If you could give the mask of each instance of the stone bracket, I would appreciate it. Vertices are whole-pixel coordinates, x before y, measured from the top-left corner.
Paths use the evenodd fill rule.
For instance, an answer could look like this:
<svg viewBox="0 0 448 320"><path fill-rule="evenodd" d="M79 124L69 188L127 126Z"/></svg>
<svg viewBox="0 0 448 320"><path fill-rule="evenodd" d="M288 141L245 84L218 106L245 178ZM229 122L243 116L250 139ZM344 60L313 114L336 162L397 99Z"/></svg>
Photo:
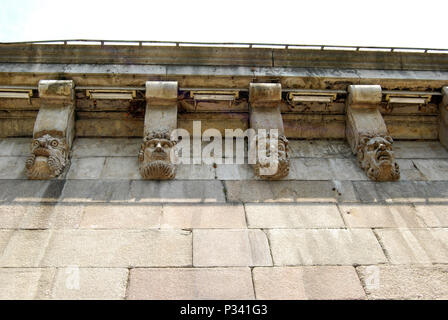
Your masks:
<svg viewBox="0 0 448 320"><path fill-rule="evenodd" d="M382 91L380 85L349 85L348 92L346 116L346 137L353 153L357 155L360 167L364 170L369 178L376 181L391 181L399 179L400 175L398 165L395 161L392 145L393 141L389 134L384 120L379 110L382 97Z"/></svg>
<svg viewBox="0 0 448 320"><path fill-rule="evenodd" d="M175 178L176 167L173 161L174 149L176 142L171 136L172 131L177 128L177 107L178 83L174 81L148 81L146 84L146 98L147 102L146 107L144 125L144 133L143 142L138 156L140 173L144 179L164 180Z"/></svg>
<svg viewBox="0 0 448 320"><path fill-rule="evenodd" d="M249 89L250 119L250 127L255 130L255 135L251 143L250 148L256 147L257 160L254 166L255 174L261 178L265 179L274 180L285 178L289 173L289 165L288 142L285 136L284 131L283 120L280 112L281 92L281 84L277 83L251 83ZM258 150L262 142L264 147L266 145L267 157L264 161L260 159ZM272 149L273 145L270 144L268 140L274 139L278 139L277 149ZM272 128L278 130L278 137L270 137L269 133ZM266 140L259 136L258 131L262 129L266 130ZM267 161L273 154L274 151L278 158L272 164L272 161ZM266 170L269 168L275 168L272 170Z"/></svg>
<svg viewBox="0 0 448 320"><path fill-rule="evenodd" d="M59 176L64 170L68 161L70 151L75 134L75 106L74 83L72 80L40 80L38 87L39 93L42 103L36 118L33 131L33 141L31 147L31 154L26 163L26 170L29 179L49 179Z"/></svg>

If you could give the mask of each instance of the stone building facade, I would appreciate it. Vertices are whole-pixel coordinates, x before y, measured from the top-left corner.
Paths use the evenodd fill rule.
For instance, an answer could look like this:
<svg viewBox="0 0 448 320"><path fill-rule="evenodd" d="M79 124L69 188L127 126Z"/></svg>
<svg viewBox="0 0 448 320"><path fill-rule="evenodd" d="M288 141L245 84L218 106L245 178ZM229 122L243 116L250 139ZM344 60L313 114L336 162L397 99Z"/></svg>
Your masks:
<svg viewBox="0 0 448 320"><path fill-rule="evenodd" d="M394 49L274 47L175 44L127 43L119 44L63 43L0 44L0 289L0 298L62 299L66 298L165 299L310 299L448 298L448 187L447 114L448 96L448 52L425 49L408 51ZM184 146L191 145L191 153L186 156ZM258 154L251 163L251 150ZM266 157L259 156L260 149L266 152Z"/></svg>

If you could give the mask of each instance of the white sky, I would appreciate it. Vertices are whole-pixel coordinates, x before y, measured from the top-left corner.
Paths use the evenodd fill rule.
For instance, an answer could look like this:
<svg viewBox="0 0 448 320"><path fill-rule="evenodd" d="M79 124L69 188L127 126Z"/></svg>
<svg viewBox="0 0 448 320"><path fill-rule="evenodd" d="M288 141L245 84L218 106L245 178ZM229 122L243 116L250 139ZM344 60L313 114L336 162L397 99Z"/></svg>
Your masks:
<svg viewBox="0 0 448 320"><path fill-rule="evenodd" d="M329 1L309 0L305 1L261 0L256 1L232 0L210 1L194 0L174 1L166 0L150 1L122 0L118 1L52 0L0 0L0 42L19 41L72 39L139 40L203 41L212 42L265 42L274 43L394 46L437 48L448 48L447 24L448 16L448 0L403 1L399 0L355 1L341 0Z"/></svg>

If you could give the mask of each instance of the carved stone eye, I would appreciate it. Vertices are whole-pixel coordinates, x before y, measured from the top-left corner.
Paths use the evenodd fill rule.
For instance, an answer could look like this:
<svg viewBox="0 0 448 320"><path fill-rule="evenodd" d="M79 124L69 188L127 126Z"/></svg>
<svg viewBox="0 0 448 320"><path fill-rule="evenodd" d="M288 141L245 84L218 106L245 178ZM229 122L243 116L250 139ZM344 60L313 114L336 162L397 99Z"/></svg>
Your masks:
<svg viewBox="0 0 448 320"><path fill-rule="evenodd" d="M39 147L39 143L40 144L38 140L34 140L33 143L33 145L37 147L38 145Z"/></svg>
<svg viewBox="0 0 448 320"><path fill-rule="evenodd" d="M51 143L52 148L53 147L57 147L58 145L58 141L56 140L52 140Z"/></svg>

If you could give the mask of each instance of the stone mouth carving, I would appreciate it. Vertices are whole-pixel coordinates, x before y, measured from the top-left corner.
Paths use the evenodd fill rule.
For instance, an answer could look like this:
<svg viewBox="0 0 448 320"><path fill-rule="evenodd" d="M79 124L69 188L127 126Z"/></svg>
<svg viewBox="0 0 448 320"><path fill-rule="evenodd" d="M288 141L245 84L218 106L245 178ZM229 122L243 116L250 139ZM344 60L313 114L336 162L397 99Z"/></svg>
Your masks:
<svg viewBox="0 0 448 320"><path fill-rule="evenodd" d="M68 153L67 150L67 145L64 138L60 137L56 137L49 134L33 139L31 150L31 154L26 161L26 172L29 179L48 179L56 177L63 171L66 165Z"/></svg>
<svg viewBox="0 0 448 320"><path fill-rule="evenodd" d="M400 179L400 174L399 165L396 163L392 146L393 140L390 136L372 135L364 135L360 137L360 142L357 149L357 155L360 166L364 169L369 179L376 181L394 181Z"/></svg>
<svg viewBox="0 0 448 320"><path fill-rule="evenodd" d="M289 174L289 165L290 167L288 141L284 135L279 135L278 140L277 149L274 144L271 147L271 139L268 133L266 137L257 135L253 138L258 152L258 146L265 145L266 151L266 155L262 157L258 156L256 164L254 166L255 174L259 177L263 179L272 180L276 180L281 179L285 177ZM275 153L277 153L277 159L274 158Z"/></svg>
<svg viewBox="0 0 448 320"><path fill-rule="evenodd" d="M139 161L139 171L144 179L148 179L163 180L172 179L175 177L176 167L172 161L171 156L174 150L177 141L172 140L168 130L159 130L150 132L144 137L138 157Z"/></svg>

